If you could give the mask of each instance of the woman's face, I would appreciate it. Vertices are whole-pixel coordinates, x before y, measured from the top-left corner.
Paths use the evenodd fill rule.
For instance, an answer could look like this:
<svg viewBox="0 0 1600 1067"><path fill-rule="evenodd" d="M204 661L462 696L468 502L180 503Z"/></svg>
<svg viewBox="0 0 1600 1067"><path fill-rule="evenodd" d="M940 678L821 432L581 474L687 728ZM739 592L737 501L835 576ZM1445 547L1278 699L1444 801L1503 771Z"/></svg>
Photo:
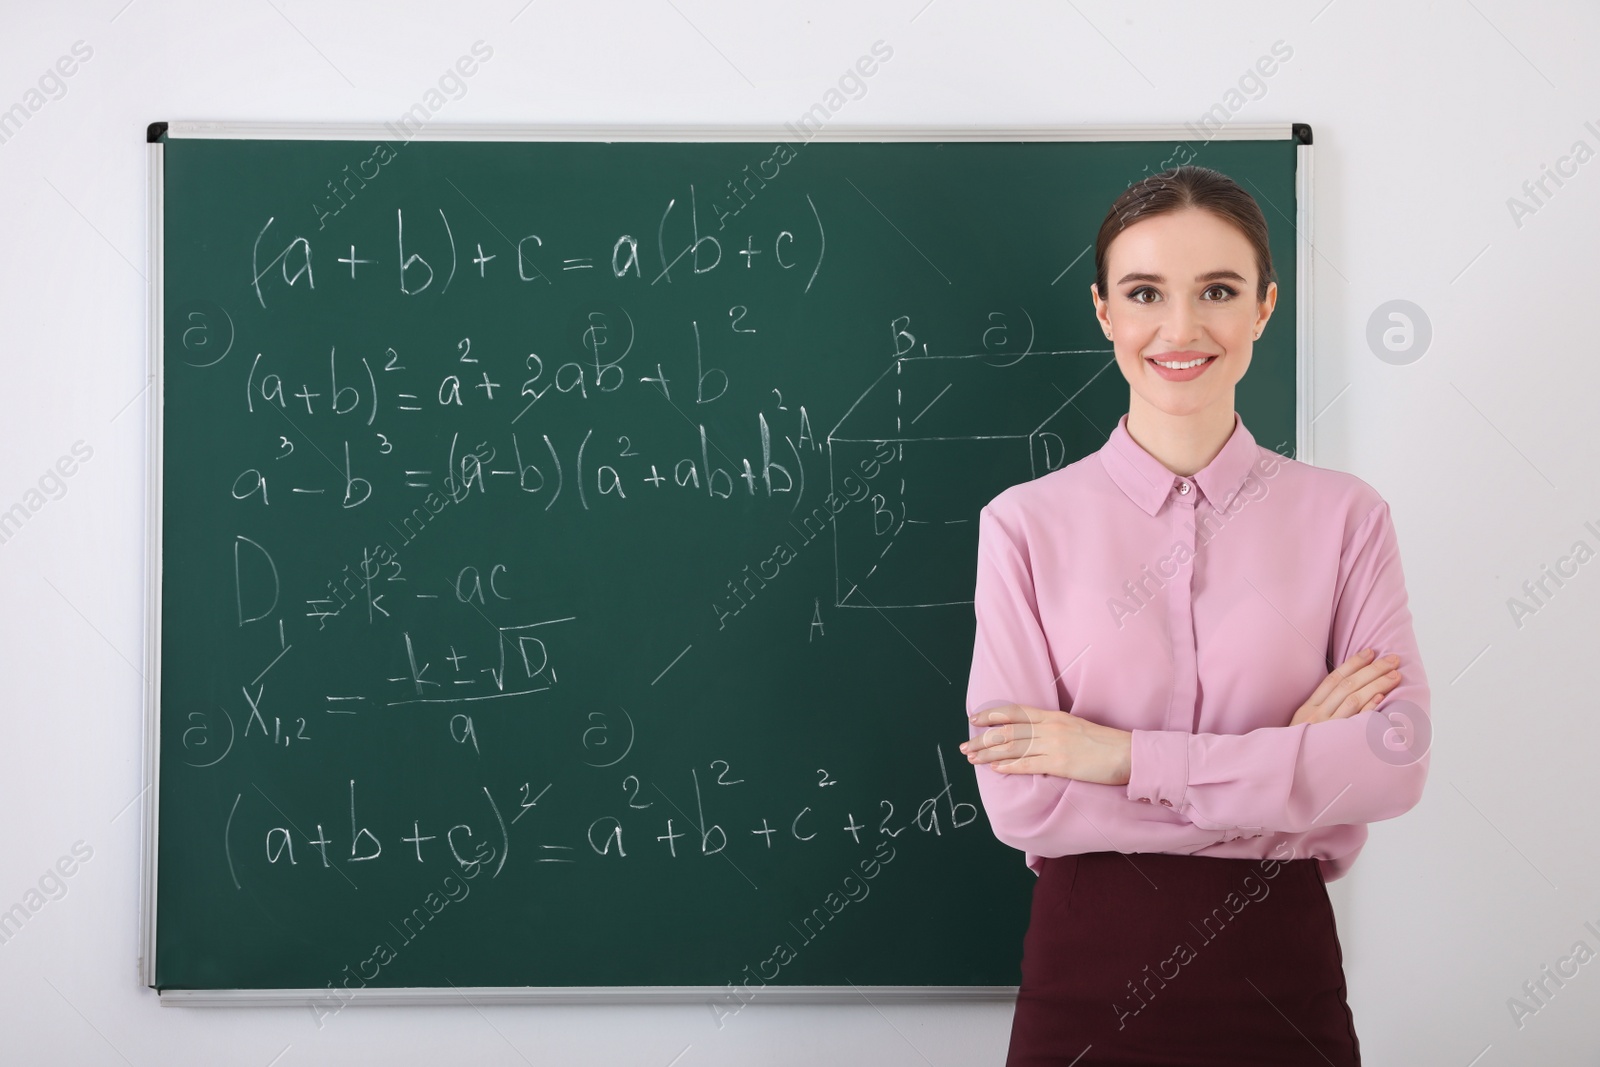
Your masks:
<svg viewBox="0 0 1600 1067"><path fill-rule="evenodd" d="M1254 301L1258 277L1251 245L1238 228L1208 211L1191 208L1143 219L1131 225L1113 240L1107 252L1108 295L1104 301L1091 285L1097 317L1113 344L1118 365L1136 397L1152 407L1173 416L1191 415L1215 406L1232 414L1235 386L1250 365L1253 342L1267 322L1276 300L1277 283L1270 284L1265 301ZM1189 363L1203 358L1207 361L1191 369L1166 370L1155 361Z"/></svg>

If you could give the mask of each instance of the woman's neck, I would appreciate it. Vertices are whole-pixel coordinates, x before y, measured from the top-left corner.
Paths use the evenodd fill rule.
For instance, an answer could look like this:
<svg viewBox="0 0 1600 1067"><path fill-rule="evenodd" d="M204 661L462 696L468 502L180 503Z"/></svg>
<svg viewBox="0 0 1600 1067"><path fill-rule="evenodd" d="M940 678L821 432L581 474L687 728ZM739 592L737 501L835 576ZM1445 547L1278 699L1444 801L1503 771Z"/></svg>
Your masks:
<svg viewBox="0 0 1600 1067"><path fill-rule="evenodd" d="M1136 395L1132 395L1126 428L1133 440L1176 475L1189 478L1207 466L1221 450L1233 432L1236 420L1232 405L1215 405L1188 415L1174 416L1144 403Z"/></svg>

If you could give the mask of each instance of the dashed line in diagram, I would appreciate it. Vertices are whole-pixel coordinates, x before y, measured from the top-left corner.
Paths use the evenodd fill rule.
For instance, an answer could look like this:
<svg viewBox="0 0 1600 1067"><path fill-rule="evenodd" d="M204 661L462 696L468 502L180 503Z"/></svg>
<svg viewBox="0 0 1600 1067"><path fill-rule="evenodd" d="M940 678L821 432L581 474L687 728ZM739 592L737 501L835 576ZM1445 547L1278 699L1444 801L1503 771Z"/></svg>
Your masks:
<svg viewBox="0 0 1600 1067"><path fill-rule="evenodd" d="M1025 352L1019 355L991 352L946 356L925 354L896 356L827 434L830 489L844 496L843 483L884 444L894 445L896 472L860 503L834 515L835 608L909 608L972 604L972 574L969 569L929 567L927 560L976 559L976 515L983 505L1008 486L1045 475L1102 446L1105 436L1073 402L1115 363L1109 348Z"/></svg>

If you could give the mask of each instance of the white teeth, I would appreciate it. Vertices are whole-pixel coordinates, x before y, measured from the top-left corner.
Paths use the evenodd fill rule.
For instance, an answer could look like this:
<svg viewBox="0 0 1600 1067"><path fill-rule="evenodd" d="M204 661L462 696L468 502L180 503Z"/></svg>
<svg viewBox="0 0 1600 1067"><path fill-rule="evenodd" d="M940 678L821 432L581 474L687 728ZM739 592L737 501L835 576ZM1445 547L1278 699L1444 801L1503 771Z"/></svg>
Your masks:
<svg viewBox="0 0 1600 1067"><path fill-rule="evenodd" d="M1198 366L1215 357L1202 357L1195 360L1184 362L1164 362L1157 360L1152 361L1165 368L1176 370L1186 369Z"/></svg>

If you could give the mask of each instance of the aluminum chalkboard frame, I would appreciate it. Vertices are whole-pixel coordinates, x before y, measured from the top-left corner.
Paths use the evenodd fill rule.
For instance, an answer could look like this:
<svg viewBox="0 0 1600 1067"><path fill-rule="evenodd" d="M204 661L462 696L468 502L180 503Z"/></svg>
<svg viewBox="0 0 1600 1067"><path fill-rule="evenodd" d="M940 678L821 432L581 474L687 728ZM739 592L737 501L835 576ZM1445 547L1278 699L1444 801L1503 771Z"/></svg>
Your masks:
<svg viewBox="0 0 1600 1067"><path fill-rule="evenodd" d="M385 139L399 132L386 123L349 123L171 121L148 126L148 318L146 348L147 377L143 579L145 628L140 895L139 970L145 985L155 987L156 864L159 824L162 525L164 296L164 145L171 139ZM1203 131L1190 124L1078 126L825 125L803 137L808 141L1134 141L1291 140L1296 144L1295 246L1298 289L1296 303L1296 459L1311 463L1314 229L1312 128L1300 123L1240 124ZM725 986L582 986L526 987L477 986L473 987L368 987L356 991L338 1005L597 1003L696 1003L726 998ZM430 123L405 135L407 141L764 141L789 139L798 131L781 125L508 125ZM164 1005L237 1007L330 1004L327 990L309 989L166 989L159 996ZM871 986L873 998L897 1002L1011 1000L1016 986ZM863 998L863 986L763 986L755 998L772 1003L847 1003Z"/></svg>

